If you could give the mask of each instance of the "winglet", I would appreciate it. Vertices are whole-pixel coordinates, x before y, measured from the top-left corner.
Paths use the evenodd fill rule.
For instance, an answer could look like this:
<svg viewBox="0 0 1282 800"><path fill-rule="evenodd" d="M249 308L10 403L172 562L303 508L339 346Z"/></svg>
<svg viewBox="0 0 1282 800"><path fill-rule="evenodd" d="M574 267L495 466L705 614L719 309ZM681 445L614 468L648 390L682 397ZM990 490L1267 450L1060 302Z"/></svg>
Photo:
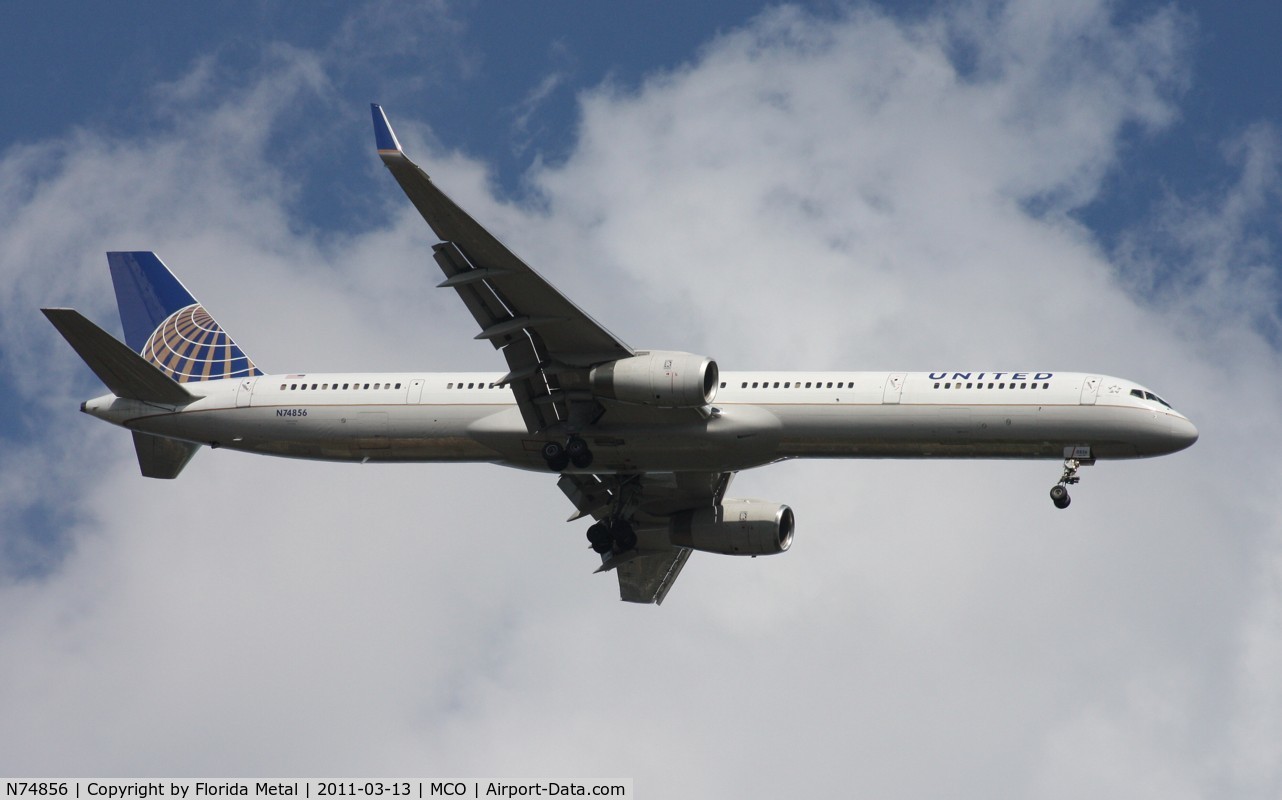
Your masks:
<svg viewBox="0 0 1282 800"><path fill-rule="evenodd" d="M382 108L377 104L371 102L371 108L377 148L380 155L403 155L403 152Z"/></svg>

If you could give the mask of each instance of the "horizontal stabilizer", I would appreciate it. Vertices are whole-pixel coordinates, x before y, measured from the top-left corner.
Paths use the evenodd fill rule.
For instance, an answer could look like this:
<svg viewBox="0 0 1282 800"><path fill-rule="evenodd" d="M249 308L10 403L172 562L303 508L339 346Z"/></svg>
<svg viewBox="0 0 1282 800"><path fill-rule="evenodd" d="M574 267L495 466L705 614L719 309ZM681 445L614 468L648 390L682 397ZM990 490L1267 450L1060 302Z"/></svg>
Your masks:
<svg viewBox="0 0 1282 800"><path fill-rule="evenodd" d="M186 404L198 398L134 351L73 309L41 309L44 314L110 391L118 397L174 405Z"/></svg>
<svg viewBox="0 0 1282 800"><path fill-rule="evenodd" d="M200 447L200 445L134 431L133 438L141 473L144 477L160 479L175 479Z"/></svg>

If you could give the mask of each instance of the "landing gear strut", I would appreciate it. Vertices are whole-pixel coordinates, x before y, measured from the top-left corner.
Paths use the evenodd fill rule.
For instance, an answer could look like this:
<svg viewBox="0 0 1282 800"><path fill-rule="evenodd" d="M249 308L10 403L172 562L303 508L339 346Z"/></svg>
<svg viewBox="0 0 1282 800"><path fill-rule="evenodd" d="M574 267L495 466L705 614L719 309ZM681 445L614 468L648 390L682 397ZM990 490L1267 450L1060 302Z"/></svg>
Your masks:
<svg viewBox="0 0 1282 800"><path fill-rule="evenodd" d="M1092 465L1095 459L1088 457L1066 457L1064 461L1064 468L1060 480L1050 491L1050 496L1054 505L1061 510L1070 506L1071 500L1067 487L1078 483L1081 479L1077 472L1080 467Z"/></svg>
<svg viewBox="0 0 1282 800"><path fill-rule="evenodd" d="M555 441L551 441L544 444L541 449L541 454L550 470L556 472L562 472L572 463L577 469L585 469L590 466L593 460L593 455L585 440L577 436L571 436L565 445Z"/></svg>

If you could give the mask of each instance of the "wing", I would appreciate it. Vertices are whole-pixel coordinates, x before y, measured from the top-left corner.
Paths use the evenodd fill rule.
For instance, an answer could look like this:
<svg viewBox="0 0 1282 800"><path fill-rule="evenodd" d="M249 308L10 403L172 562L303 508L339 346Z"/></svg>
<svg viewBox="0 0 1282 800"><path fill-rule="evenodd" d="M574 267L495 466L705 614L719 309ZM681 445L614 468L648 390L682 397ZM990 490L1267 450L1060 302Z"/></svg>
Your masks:
<svg viewBox="0 0 1282 800"><path fill-rule="evenodd" d="M600 415L601 409L590 393L589 371L591 366L633 355L634 351L567 299L443 193L420 168L405 156L380 106L371 105L378 151L381 159L441 242L434 246L434 258L446 276L440 286L455 289L482 329L476 338L489 340L496 349L502 349L510 370L501 382L511 386L529 432L547 431L564 422L581 427Z"/></svg>
<svg viewBox="0 0 1282 800"><path fill-rule="evenodd" d="M727 473L652 473L629 475L562 475L558 485L578 510L571 520L587 517L602 520L617 515L631 525L637 536L636 547L625 552L603 554L600 572L613 570L617 573L621 599L628 602L661 604L690 556L691 550L671 544L667 532L668 517L679 511L720 503L734 474Z"/></svg>

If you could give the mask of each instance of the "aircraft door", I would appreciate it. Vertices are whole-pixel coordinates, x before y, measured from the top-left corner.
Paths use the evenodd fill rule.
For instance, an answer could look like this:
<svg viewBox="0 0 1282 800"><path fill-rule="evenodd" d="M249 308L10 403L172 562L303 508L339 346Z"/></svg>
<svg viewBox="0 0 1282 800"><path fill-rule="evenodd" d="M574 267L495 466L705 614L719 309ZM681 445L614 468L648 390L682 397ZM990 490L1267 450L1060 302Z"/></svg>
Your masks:
<svg viewBox="0 0 1282 800"><path fill-rule="evenodd" d="M247 378L242 380L237 389L236 402L236 407L247 407L251 405L252 394L257 378Z"/></svg>
<svg viewBox="0 0 1282 800"><path fill-rule="evenodd" d="M1101 382L1101 378L1094 376L1087 376L1084 381L1080 399L1080 404L1085 405L1094 405L1096 401Z"/></svg>
<svg viewBox="0 0 1282 800"><path fill-rule="evenodd" d="M410 381L407 394L406 403L412 405L420 404L424 382L421 378Z"/></svg>
<svg viewBox="0 0 1282 800"><path fill-rule="evenodd" d="M889 375L885 388L883 396L883 404L899 404L903 387L907 374L899 373Z"/></svg>

